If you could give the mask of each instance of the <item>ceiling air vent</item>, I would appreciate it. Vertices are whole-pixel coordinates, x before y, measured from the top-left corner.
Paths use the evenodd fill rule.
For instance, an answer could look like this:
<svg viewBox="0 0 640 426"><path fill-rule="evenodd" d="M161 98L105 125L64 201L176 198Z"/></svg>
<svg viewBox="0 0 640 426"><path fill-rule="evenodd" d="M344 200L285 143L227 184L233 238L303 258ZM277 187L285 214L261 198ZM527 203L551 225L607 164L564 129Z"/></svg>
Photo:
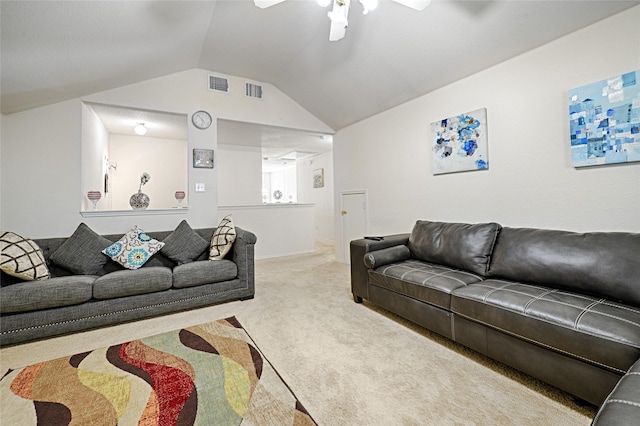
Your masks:
<svg viewBox="0 0 640 426"><path fill-rule="evenodd" d="M209 85L208 83L209 90L218 92L229 93L229 83L227 78L225 77L209 74Z"/></svg>
<svg viewBox="0 0 640 426"><path fill-rule="evenodd" d="M262 85L257 84L248 82L245 82L245 96L254 98L259 99L263 99L263 89Z"/></svg>

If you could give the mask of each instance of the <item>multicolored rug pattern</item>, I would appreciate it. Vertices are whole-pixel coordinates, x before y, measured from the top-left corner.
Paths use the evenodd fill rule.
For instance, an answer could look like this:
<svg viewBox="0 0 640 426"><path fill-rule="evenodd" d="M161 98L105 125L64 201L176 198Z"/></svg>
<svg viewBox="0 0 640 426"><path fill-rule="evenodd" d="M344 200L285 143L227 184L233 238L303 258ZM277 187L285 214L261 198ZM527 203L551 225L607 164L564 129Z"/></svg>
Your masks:
<svg viewBox="0 0 640 426"><path fill-rule="evenodd" d="M223 320L187 328L84 353L45 362L8 372L0 381L0 418L3 425L209 425L315 425L314 421L286 384L260 352L254 342L234 316Z"/></svg>

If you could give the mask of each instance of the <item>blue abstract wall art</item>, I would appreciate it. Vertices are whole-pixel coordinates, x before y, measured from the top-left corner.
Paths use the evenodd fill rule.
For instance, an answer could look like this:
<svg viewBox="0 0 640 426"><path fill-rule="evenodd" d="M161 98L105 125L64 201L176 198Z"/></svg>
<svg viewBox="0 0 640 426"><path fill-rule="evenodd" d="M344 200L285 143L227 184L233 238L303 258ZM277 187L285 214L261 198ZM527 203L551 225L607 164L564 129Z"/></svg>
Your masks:
<svg viewBox="0 0 640 426"><path fill-rule="evenodd" d="M488 169L487 140L487 116L486 107L474 111L441 120L431 124L433 146L433 175L483 169Z"/></svg>
<svg viewBox="0 0 640 426"><path fill-rule="evenodd" d="M625 74L577 88L569 91L570 138L572 162L574 167L592 166L640 161L640 85L638 81L640 69Z"/></svg>

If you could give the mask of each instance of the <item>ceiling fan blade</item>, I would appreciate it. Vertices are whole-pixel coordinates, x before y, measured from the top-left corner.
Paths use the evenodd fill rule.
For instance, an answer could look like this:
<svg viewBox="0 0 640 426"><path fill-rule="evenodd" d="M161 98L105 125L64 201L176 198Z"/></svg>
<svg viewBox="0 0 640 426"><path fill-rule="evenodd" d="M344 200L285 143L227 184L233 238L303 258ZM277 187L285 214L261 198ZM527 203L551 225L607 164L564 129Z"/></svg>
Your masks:
<svg viewBox="0 0 640 426"><path fill-rule="evenodd" d="M270 7L279 3L283 2L285 0L254 0L255 5L260 8L264 9Z"/></svg>
<svg viewBox="0 0 640 426"><path fill-rule="evenodd" d="M341 39L345 36L347 27L343 24L337 24L332 22L330 28L329 40L332 41L337 41Z"/></svg>
<svg viewBox="0 0 640 426"><path fill-rule="evenodd" d="M348 15L350 4L350 0L334 0L332 11L328 13L331 22L329 38L330 41L337 41L341 39L345 36L348 23Z"/></svg>
<svg viewBox="0 0 640 426"><path fill-rule="evenodd" d="M431 2L431 0L392 0L398 3L416 10L421 11L425 9Z"/></svg>

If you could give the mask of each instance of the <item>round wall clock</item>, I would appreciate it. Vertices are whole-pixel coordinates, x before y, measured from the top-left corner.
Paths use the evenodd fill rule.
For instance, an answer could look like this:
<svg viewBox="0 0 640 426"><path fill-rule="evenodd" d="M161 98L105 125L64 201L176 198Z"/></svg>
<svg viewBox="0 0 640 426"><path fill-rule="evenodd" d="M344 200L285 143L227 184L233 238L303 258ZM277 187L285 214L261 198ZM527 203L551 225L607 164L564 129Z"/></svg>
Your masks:
<svg viewBox="0 0 640 426"><path fill-rule="evenodd" d="M192 115L192 124L199 129L205 129L209 128L212 123L212 118L210 114L205 111L201 110L196 112Z"/></svg>

